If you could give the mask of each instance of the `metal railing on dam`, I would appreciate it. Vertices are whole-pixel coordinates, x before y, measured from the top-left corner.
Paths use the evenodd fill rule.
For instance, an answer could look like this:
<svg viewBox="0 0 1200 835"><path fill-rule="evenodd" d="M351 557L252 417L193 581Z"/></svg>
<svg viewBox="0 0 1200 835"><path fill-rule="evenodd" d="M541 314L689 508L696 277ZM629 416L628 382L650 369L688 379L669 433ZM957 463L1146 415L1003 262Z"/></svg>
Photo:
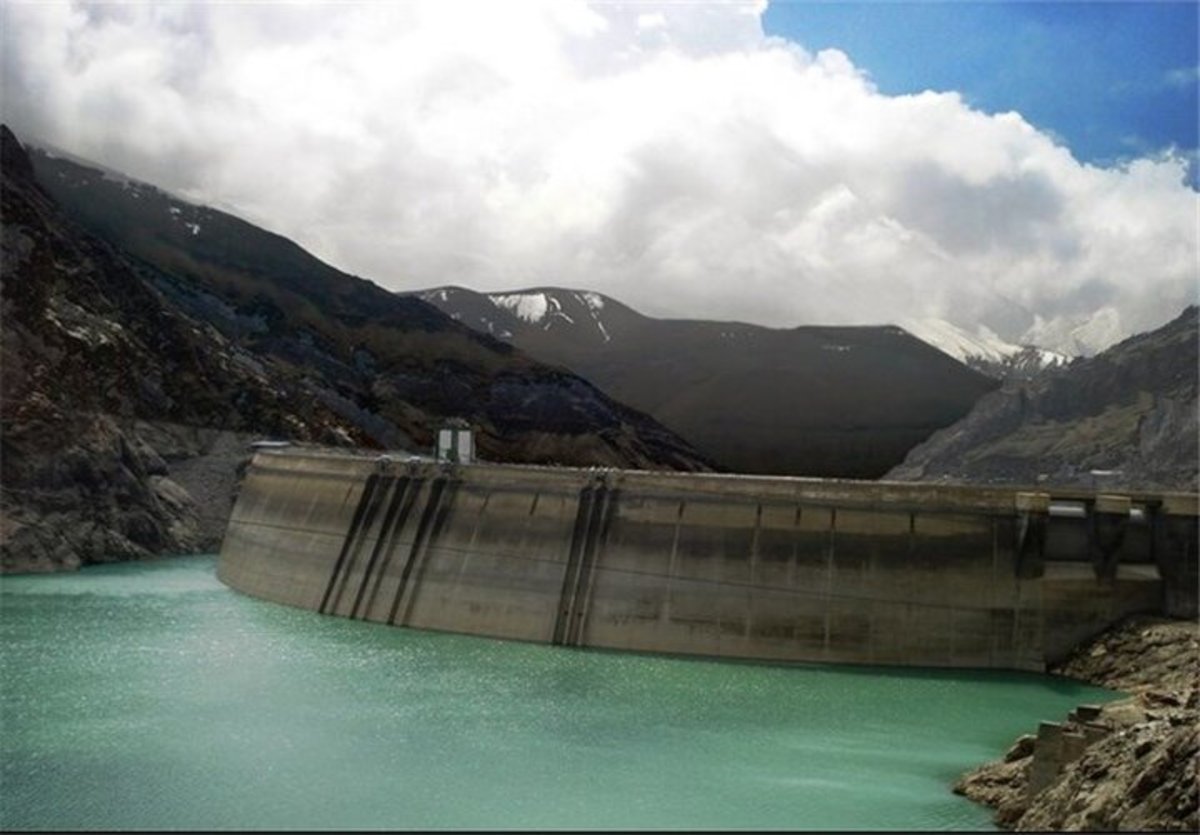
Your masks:
<svg viewBox="0 0 1200 835"><path fill-rule="evenodd" d="M1045 491L921 484L495 465L460 466L312 452L258 451L249 467L223 541L217 574L224 583L247 594L328 614L390 624L564 645L769 660L1042 670L1081 641L1135 611L1196 616L1198 495L1175 493L1105 495L1084 491Z"/></svg>

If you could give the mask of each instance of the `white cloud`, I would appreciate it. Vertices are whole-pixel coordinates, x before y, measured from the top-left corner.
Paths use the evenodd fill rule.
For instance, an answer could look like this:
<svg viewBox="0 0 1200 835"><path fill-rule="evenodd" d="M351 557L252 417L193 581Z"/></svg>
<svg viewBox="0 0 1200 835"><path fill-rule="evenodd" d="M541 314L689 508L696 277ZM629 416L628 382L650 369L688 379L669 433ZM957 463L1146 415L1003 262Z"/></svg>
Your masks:
<svg viewBox="0 0 1200 835"><path fill-rule="evenodd" d="M1182 183L1187 160L1165 155L1106 170L1078 163L1064 147L1014 113L989 115L972 109L954 92L886 97L841 51L810 52L761 32L761 3L431 3L70 5L4 4L2 115L17 129L202 201L227 206L299 242L338 266L399 290L455 282L487 291L550 283L601 290L652 314L740 319L784 326L810 322L879 322L938 315L970 328L982 322L1009 340L1070 330L1068 325L1100 313L1119 335L1158 325L1197 297L1197 194Z"/></svg>
<svg viewBox="0 0 1200 835"><path fill-rule="evenodd" d="M1168 71L1163 78L1163 82L1166 86L1185 89L1197 85L1200 81L1200 66L1191 66L1178 68Z"/></svg>
<svg viewBox="0 0 1200 835"><path fill-rule="evenodd" d="M639 30L656 29L664 27L666 24L665 16L659 11L654 13L646 13L638 14L636 21L636 25Z"/></svg>

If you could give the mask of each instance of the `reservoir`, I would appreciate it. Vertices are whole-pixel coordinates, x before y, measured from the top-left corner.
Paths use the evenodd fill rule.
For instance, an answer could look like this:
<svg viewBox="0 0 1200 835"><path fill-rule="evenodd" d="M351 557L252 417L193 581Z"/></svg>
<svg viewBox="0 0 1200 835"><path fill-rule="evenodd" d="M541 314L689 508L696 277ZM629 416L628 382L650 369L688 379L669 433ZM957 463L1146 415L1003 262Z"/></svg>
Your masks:
<svg viewBox="0 0 1200 835"><path fill-rule="evenodd" d="M0 577L0 827L14 829L216 829L669 828L991 830L990 811L950 793L961 772L1000 755L1018 734L1032 732L1040 719L1059 720L1077 704L1110 700L1119 694L1039 674L802 665L775 666L572 649L382 626L269 603L233 592L215 579L215 556L201 556L93 567L74 574Z"/></svg>

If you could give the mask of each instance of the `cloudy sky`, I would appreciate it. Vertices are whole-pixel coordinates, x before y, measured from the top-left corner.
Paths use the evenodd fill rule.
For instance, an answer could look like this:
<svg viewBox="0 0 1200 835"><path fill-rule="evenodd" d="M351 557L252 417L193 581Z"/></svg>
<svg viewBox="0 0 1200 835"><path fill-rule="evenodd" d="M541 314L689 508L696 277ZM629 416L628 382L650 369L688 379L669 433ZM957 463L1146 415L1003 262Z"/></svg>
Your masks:
<svg viewBox="0 0 1200 835"><path fill-rule="evenodd" d="M933 315L972 329L983 324L1008 339L1053 343L1082 321L1100 321L1098 342L1159 325L1197 298L1197 12L1194 3L1053 4L664 2L409 2L72 4L2 0L0 116L17 131L281 232L333 264L395 290L457 284L488 291L548 284L602 290L652 315L738 319L777 326L811 323L878 323Z"/></svg>

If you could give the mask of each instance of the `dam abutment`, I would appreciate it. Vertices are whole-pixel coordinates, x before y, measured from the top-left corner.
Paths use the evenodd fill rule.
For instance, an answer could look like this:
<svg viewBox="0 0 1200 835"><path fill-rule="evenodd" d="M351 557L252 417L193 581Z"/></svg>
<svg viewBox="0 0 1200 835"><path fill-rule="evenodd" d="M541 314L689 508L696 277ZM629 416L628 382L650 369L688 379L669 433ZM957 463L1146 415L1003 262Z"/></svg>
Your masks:
<svg viewBox="0 0 1200 835"><path fill-rule="evenodd" d="M876 482L377 460L368 456L297 451L260 451L250 466L227 530L217 571L222 582L249 595L340 616L390 624L563 645L768 660L1043 670L1077 644L1130 614L1148 612L1196 616L1197 498L1194 494L1102 494Z"/></svg>

